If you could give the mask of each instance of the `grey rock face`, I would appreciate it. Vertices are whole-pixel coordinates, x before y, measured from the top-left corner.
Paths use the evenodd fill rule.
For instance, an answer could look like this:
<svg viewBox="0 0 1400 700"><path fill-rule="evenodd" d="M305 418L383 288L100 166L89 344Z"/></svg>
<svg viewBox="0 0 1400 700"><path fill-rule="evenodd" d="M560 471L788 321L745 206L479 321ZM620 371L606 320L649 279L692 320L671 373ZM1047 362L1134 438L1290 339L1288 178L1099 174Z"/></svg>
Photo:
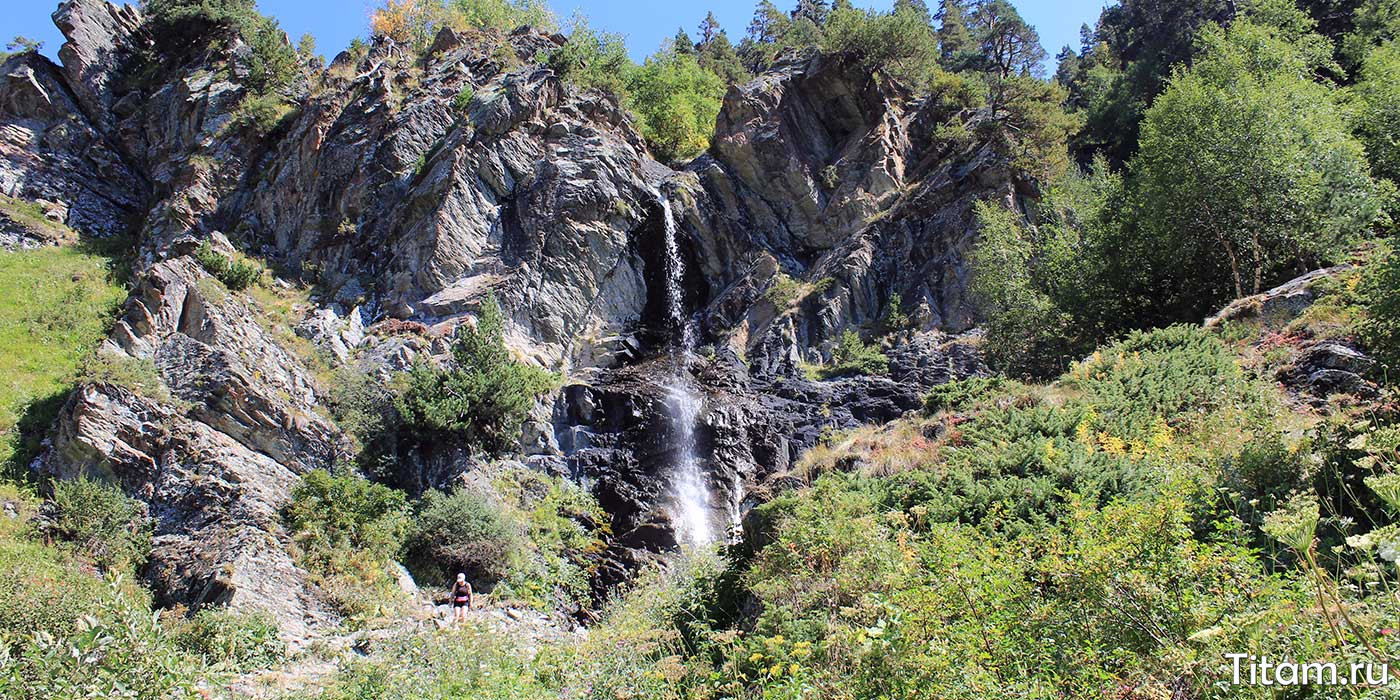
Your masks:
<svg viewBox="0 0 1400 700"><path fill-rule="evenodd" d="M288 538L281 525L280 512L300 474L314 468L329 468L345 458L339 432L316 412L316 385L295 357L279 347L242 304L186 256L153 265L142 276L102 353L115 363L148 363L156 372L155 398L110 383L81 386L64 408L50 449L41 459L40 468L62 479L84 474L107 475L148 506L157 524L155 544L146 574L161 602L196 607L215 603L272 613L294 644L336 620L287 553Z"/></svg>
<svg viewBox="0 0 1400 700"><path fill-rule="evenodd" d="M41 200L61 204L64 212L61 223L90 236L107 237L130 231L150 193L144 181L109 144L79 104L62 75L47 59L31 51L14 56L0 65L0 194L27 200Z"/></svg>
<svg viewBox="0 0 1400 700"><path fill-rule="evenodd" d="M43 469L62 479L79 475L108 476L146 504L157 526L146 577L162 604L196 607L218 604L271 613L289 639L297 644L337 621L335 615L327 608L287 553L288 537L280 523L279 510L287 501L297 476L285 466L200 421L187 418L168 405L145 398L115 385L87 385L75 392L64 409L49 452L43 456Z"/></svg>

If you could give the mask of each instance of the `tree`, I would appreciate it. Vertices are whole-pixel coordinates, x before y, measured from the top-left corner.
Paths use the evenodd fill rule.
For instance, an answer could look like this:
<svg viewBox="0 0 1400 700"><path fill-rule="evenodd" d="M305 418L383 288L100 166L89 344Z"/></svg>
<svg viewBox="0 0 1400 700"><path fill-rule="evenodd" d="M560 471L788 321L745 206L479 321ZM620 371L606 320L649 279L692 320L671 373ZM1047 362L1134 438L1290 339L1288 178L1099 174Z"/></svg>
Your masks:
<svg viewBox="0 0 1400 700"><path fill-rule="evenodd" d="M719 22L712 11L709 11L699 26L699 35L701 39L700 43L703 45L708 43L715 39L721 30Z"/></svg>
<svg viewBox="0 0 1400 700"><path fill-rule="evenodd" d="M450 367L440 368L420 362L409 371L405 388L394 401L401 419L401 433L430 439L434 436L456 438L465 445L491 455L504 453L517 443L521 426L536 396L549 388L552 380L549 372L515 361L503 341L503 317L495 299L487 299L482 305L475 327L466 323L457 328L451 350L452 360Z"/></svg>
<svg viewBox="0 0 1400 700"><path fill-rule="evenodd" d="M1239 21L1227 31L1212 27L1203 33L1204 55L1191 70L1179 71L1144 118L1140 153L1132 160L1134 249L1122 253L1143 271L1142 285L1155 289L1164 307L1181 318L1194 317L1230 298L1259 292L1280 278L1332 260L1383 216L1379 189L1369 176L1362 146L1348 134L1329 88L1307 79L1314 69L1309 56L1279 37L1276 30Z"/></svg>
<svg viewBox="0 0 1400 700"><path fill-rule="evenodd" d="M914 16L922 20L925 24L932 25L932 18L927 3L923 0L895 0L892 10L895 12L905 11L912 12Z"/></svg>
<svg viewBox="0 0 1400 700"><path fill-rule="evenodd" d="M961 69L968 56L976 51L966 20L966 8L962 0L940 0L940 7L934 18L940 23L937 32L940 64L947 70L956 71Z"/></svg>
<svg viewBox="0 0 1400 700"><path fill-rule="evenodd" d="M1024 219L1021 213L991 202L979 202L975 210L979 238L971 256L970 297L986 321L986 351L990 365L997 370L1015 376L1043 378L1060 374L1073 360L1083 356L1127 318L1125 297L1109 275L1118 216L1117 205L1124 182L1101 158L1087 174L1074 169L1046 184L1041 201L1029 209Z"/></svg>
<svg viewBox="0 0 1400 700"><path fill-rule="evenodd" d="M1079 74L1080 66L1079 57L1071 47L1066 44L1056 56L1057 68L1054 77L1055 81L1064 86L1068 87L1075 82Z"/></svg>
<svg viewBox="0 0 1400 700"><path fill-rule="evenodd" d="M738 53L724 31L720 30L713 38L699 47L699 62L702 67L718 76L727 85L742 83L750 79L752 75L744 66Z"/></svg>
<svg viewBox="0 0 1400 700"><path fill-rule="evenodd" d="M1359 81L1350 89L1351 119L1354 131L1365 146L1376 176L1387 178L1395 183L1400 183L1400 132L1400 43L1391 42L1373 50L1366 58L1358 74Z"/></svg>
<svg viewBox="0 0 1400 700"><path fill-rule="evenodd" d="M914 87L923 87L936 69L937 41L932 28L918 16L917 11L909 6L889 13L851 9L833 13L827 27L823 47L826 51L850 54L870 71L879 70Z"/></svg>
<svg viewBox="0 0 1400 700"><path fill-rule="evenodd" d="M969 17L970 30L979 53L978 69L995 79L1004 79L1014 74L1029 75L1037 72L1046 55L1035 30L1026 23L1012 5L1006 0L982 0Z"/></svg>
<svg viewBox="0 0 1400 700"><path fill-rule="evenodd" d="M813 25L819 27L827 21L829 10L826 0L799 0L791 15L794 22L805 19Z"/></svg>
<svg viewBox="0 0 1400 700"><path fill-rule="evenodd" d="M678 28L677 32L672 41L672 45L677 52L687 54L694 54L696 51L696 46L689 36L683 28Z"/></svg>
<svg viewBox="0 0 1400 700"><path fill-rule="evenodd" d="M628 79L626 104L639 118L641 132L661 160L672 161L693 157L707 149L726 85L716 74L702 68L695 55L680 52L671 47L648 58Z"/></svg>
<svg viewBox="0 0 1400 700"><path fill-rule="evenodd" d="M1341 38L1339 52L1343 61L1348 68L1354 69L1361 65L1372 48L1400 37L1400 0L1361 0L1351 19L1351 31Z"/></svg>
<svg viewBox="0 0 1400 700"><path fill-rule="evenodd" d="M13 52L36 52L42 49L43 42L30 39L22 35L16 35L6 46L7 50Z"/></svg>

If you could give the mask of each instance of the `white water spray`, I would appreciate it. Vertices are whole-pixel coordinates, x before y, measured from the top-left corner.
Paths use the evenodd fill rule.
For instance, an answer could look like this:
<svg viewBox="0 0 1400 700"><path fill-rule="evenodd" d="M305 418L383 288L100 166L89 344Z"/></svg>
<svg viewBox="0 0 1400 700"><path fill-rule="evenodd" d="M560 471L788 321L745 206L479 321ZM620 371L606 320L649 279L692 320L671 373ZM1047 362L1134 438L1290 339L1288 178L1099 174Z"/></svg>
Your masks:
<svg viewBox="0 0 1400 700"><path fill-rule="evenodd" d="M691 547L702 547L712 542L710 495L697 453L695 431L703 405L703 397L693 389L688 371L694 342L694 329L684 311L684 266L680 251L675 222L669 201L658 191L656 196L662 210L666 264L666 289L667 319L678 332L673 342L673 350L679 355L673 371L666 381L667 407L676 441L673 480L672 521L681 542Z"/></svg>

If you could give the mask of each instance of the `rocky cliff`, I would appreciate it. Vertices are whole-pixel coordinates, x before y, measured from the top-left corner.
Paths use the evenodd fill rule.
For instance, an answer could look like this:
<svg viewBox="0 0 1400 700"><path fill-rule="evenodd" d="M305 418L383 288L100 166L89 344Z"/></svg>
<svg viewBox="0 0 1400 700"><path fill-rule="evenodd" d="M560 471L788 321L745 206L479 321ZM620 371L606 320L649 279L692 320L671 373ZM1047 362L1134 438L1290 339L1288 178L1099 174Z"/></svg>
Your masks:
<svg viewBox="0 0 1400 700"><path fill-rule="evenodd" d="M84 236L132 236L139 251L133 292L100 354L116 365L155 368L144 390L103 382L81 386L69 399L37 468L59 476L106 473L147 504L158 525L147 577L164 602L196 606L218 602L273 611L289 636L302 638L334 617L290 558L278 513L299 473L351 464L353 447L326 413L325 371L349 366L381 378L446 351L444 337L494 295L508 316L508 342L520 356L564 375L564 387L543 399L522 433L519 460L587 484L611 514L614 537L599 585L622 580L638 561L675 548L676 425L663 377L697 387L702 398L692 440L716 533L724 531L827 431L892 418L916 407L927 386L980 371L964 258L975 237L971 203L990 198L1014 207L1035 188L990 146L942 137L946 124L974 126L980 115L951 109L937 94L920 98L835 56L795 57L726 95L709 153L687 164L659 164L613 96L574 88L534 60L566 39L524 28L508 34L443 32L425 57L385 41L303 72L293 110L267 131L236 116L249 91L236 36L138 73L130 56L150 43L139 11L94 0L67 0L53 17L67 39L58 65L30 52L0 66L0 193L44 204ZM251 296L222 288L193 257L200 246L261 257L284 279L314 284L316 294L270 324ZM842 330L877 328L894 297L913 322L884 337L890 375L815 381L803 368L827 360ZM454 445L439 445L400 468L399 485L415 490L447 484L475 463Z"/></svg>

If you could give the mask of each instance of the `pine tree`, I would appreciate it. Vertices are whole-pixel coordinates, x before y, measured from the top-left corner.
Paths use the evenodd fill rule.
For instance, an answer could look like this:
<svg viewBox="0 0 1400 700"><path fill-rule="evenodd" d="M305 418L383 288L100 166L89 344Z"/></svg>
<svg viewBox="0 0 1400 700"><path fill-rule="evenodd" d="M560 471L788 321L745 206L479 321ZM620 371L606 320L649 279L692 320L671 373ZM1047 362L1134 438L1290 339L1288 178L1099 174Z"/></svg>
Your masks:
<svg viewBox="0 0 1400 700"><path fill-rule="evenodd" d="M967 25L966 10L962 0L940 0L940 6L935 18L939 23L938 36L940 63L946 69L955 71L963 68L964 58L974 51L974 43Z"/></svg>
<svg viewBox="0 0 1400 700"><path fill-rule="evenodd" d="M677 32L673 40L673 45L676 52L687 55L696 53L696 45L683 28L678 28Z"/></svg>
<svg viewBox="0 0 1400 700"><path fill-rule="evenodd" d="M769 0L760 0L748 28L748 38L757 43L770 43L776 41L789 23L788 18Z"/></svg>
<svg viewBox="0 0 1400 700"><path fill-rule="evenodd" d="M705 45L712 41L720 31L720 24L712 11L707 13L706 17L702 21L699 27L700 44Z"/></svg>
<svg viewBox="0 0 1400 700"><path fill-rule="evenodd" d="M903 11L912 11L927 24L932 25L932 18L927 3L923 0L895 0L893 7L893 12L897 13Z"/></svg>
<svg viewBox="0 0 1400 700"><path fill-rule="evenodd" d="M826 0L799 0L791 15L794 21L805 19L819 27L826 22L829 13L829 9Z"/></svg>

